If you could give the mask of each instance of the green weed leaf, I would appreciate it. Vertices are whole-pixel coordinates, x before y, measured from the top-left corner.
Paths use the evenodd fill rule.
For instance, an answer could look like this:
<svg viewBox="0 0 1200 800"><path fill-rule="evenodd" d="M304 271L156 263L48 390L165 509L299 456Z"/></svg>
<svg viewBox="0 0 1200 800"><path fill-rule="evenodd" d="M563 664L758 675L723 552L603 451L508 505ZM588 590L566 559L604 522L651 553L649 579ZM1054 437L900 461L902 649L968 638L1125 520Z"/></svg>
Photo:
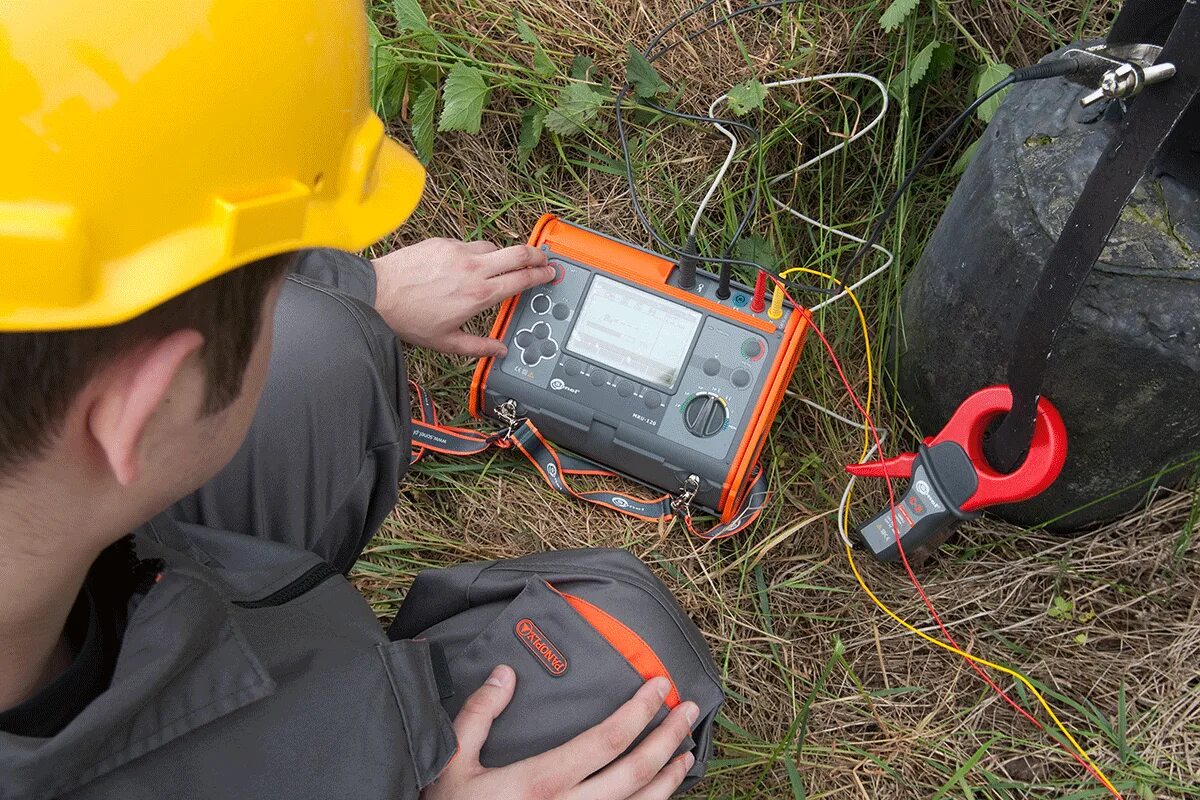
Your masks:
<svg viewBox="0 0 1200 800"><path fill-rule="evenodd" d="M400 30L415 34L433 34L434 32L429 23L428 19L417 0L392 0L392 7L397 24Z"/></svg>
<svg viewBox="0 0 1200 800"><path fill-rule="evenodd" d="M756 234L743 237L735 245L733 254L736 259L753 262L770 271L774 271L780 262L771 242L761 235Z"/></svg>
<svg viewBox="0 0 1200 800"><path fill-rule="evenodd" d="M751 79L733 86L728 93L728 105L736 116L743 116L754 110L762 107L767 95L767 89L761 82L755 79Z"/></svg>
<svg viewBox="0 0 1200 800"><path fill-rule="evenodd" d="M1009 75L1014 70L1011 66L1001 63L990 63L982 68L977 76L976 93L977 98ZM1005 89L978 107L977 114L980 120L986 123L990 122L996 110L1000 105L1007 93Z"/></svg>
<svg viewBox="0 0 1200 800"><path fill-rule="evenodd" d="M570 82L560 93L557 104L546 116L545 127L558 134L566 136L577 134L582 131L587 123L596 117L606 98L605 94L596 90L588 83Z"/></svg>
<svg viewBox="0 0 1200 800"><path fill-rule="evenodd" d="M1056 594L1052 600L1051 606L1046 613L1050 618L1060 620L1070 620L1073 615L1075 607L1073 602L1064 598Z"/></svg>
<svg viewBox="0 0 1200 800"><path fill-rule="evenodd" d="M956 55L954 46L949 43L935 41L931 44L933 50L924 80L928 82L932 82L948 71L954 66Z"/></svg>
<svg viewBox="0 0 1200 800"><path fill-rule="evenodd" d="M887 32L894 32L918 6L919 0L893 0L880 18L880 25Z"/></svg>
<svg viewBox="0 0 1200 800"><path fill-rule="evenodd" d="M545 126L547 113L545 109L532 105L523 112L518 144L518 163L524 164L540 141Z"/></svg>
<svg viewBox="0 0 1200 800"><path fill-rule="evenodd" d="M939 43L935 40L927 45L915 55L906 67L905 72L906 78L905 82L908 87L914 87L924 79L932 62L933 54Z"/></svg>
<svg viewBox="0 0 1200 800"><path fill-rule="evenodd" d="M975 154L978 149L980 143L980 139L976 139L962 153L952 166L950 171L952 175L957 176L965 172Z"/></svg>
<svg viewBox="0 0 1200 800"><path fill-rule="evenodd" d="M581 54L575 56L572 60L569 70L570 77L576 81L590 81L592 72L594 65L594 60L589 56Z"/></svg>
<svg viewBox="0 0 1200 800"><path fill-rule="evenodd" d="M637 95L642 98L651 98L657 95L670 90L669 85L663 80L654 66L632 44L628 43L628 54L629 58L626 69L627 80L632 84Z"/></svg>
<svg viewBox="0 0 1200 800"><path fill-rule="evenodd" d="M519 11L514 10L513 15L518 35L521 40L533 48L532 64L536 73L545 77L553 76L556 71L554 63L548 56L540 39L524 18Z"/></svg>
<svg viewBox="0 0 1200 800"><path fill-rule="evenodd" d="M439 131L462 131L472 134L478 133L481 126L482 112L490 92L482 73L473 67L460 63L452 67L445 81L443 92L444 105L438 128Z"/></svg>
<svg viewBox="0 0 1200 800"><path fill-rule="evenodd" d="M408 77L408 67L398 59L392 50L385 46L383 38L372 20L369 29L371 64L371 95L372 107L382 119L389 120L397 116L400 112Z"/></svg>
<svg viewBox="0 0 1200 800"><path fill-rule="evenodd" d="M411 134L417 157L423 164L428 164L432 157L434 138L434 123L438 90L435 84L427 84L416 96L410 108Z"/></svg>

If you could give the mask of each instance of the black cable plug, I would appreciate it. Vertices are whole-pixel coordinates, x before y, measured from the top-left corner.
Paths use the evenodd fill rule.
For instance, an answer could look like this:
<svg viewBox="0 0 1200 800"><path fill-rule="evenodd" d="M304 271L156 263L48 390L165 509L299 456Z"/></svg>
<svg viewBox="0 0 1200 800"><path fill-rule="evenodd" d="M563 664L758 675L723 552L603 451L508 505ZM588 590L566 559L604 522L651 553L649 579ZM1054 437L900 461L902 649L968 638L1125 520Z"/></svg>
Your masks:
<svg viewBox="0 0 1200 800"><path fill-rule="evenodd" d="M727 260L720 265L718 288L716 291L716 297L721 300L727 300L731 295L731 290L730 286L731 282L732 265Z"/></svg>
<svg viewBox="0 0 1200 800"><path fill-rule="evenodd" d="M1080 63L1069 56L1054 59L1019 68L1010 73L1013 83L1067 75L1083 67Z"/></svg>
<svg viewBox="0 0 1200 800"><path fill-rule="evenodd" d="M679 261L680 272L679 277L679 286L684 289L693 289L696 285L696 276L698 264L698 247L695 235L689 235Z"/></svg>

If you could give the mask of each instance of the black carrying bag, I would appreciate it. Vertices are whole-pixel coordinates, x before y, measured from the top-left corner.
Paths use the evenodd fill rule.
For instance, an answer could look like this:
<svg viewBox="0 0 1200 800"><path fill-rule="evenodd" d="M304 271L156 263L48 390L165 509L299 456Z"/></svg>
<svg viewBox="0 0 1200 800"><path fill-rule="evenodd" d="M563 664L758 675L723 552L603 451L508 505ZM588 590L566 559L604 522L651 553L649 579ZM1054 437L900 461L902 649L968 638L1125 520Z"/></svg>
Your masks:
<svg viewBox="0 0 1200 800"><path fill-rule="evenodd" d="M650 678L663 674L672 681L673 691L639 741L659 724L673 705L690 699L701 709L692 734L676 755L691 751L696 760L679 790L685 790L703 777L711 754L714 719L725 698L707 646L700 633L663 584L635 556L618 549L578 549L535 554L517 559L474 563L420 573L388 633L391 639L424 639L441 646L449 679L442 703L452 719L498 663L513 667L518 678L513 700L495 722L480 757L486 767L500 767L556 747L608 717Z"/></svg>

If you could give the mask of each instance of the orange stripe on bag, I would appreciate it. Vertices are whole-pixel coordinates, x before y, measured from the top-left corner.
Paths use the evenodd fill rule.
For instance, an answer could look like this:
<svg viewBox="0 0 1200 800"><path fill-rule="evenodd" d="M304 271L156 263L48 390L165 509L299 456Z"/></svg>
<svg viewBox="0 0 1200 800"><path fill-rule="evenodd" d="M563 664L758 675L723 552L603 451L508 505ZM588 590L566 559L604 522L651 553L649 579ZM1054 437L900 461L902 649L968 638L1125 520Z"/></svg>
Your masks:
<svg viewBox="0 0 1200 800"><path fill-rule="evenodd" d="M640 636L617 619L598 607L579 597L564 593L547 584L562 597L619 653L625 658L645 681L660 676L670 681L671 688L663 703L672 710L681 700L676 686L665 666L654 651Z"/></svg>

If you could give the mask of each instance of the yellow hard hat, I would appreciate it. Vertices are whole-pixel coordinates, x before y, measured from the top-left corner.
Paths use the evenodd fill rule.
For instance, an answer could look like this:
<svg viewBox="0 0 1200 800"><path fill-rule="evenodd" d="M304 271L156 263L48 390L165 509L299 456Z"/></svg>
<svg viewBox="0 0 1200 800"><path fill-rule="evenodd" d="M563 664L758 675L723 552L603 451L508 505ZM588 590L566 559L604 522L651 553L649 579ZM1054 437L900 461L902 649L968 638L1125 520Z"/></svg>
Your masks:
<svg viewBox="0 0 1200 800"><path fill-rule="evenodd" d="M359 250L398 227L417 205L425 179L422 167L405 149L385 136L383 125L370 108L367 26L363 0L55 0L0 0L0 332L93 327L121 322L215 276L264 256L316 245Z"/></svg>

